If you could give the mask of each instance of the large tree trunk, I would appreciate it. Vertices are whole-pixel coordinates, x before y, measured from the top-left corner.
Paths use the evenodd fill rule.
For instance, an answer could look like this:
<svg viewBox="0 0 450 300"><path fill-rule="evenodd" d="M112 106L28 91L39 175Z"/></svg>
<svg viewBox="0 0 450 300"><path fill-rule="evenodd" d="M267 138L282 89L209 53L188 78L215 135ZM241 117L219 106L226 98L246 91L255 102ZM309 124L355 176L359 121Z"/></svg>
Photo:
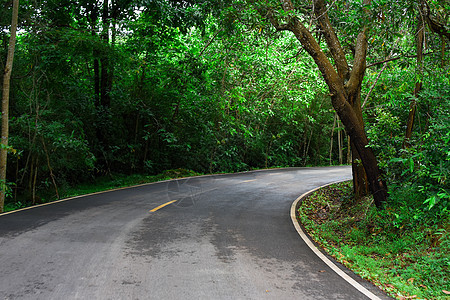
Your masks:
<svg viewBox="0 0 450 300"><path fill-rule="evenodd" d="M332 102L334 107L341 119L352 141L353 146L359 156L367 178L367 183L369 187L374 199L375 204L378 208L382 208L382 203L386 201L387 197L387 188L381 177L381 175L376 158L372 151L368 146L368 140L364 131L364 128L360 125L357 117L351 106L349 104L344 96L346 94L338 93L341 95L332 96Z"/></svg>
<svg viewBox="0 0 450 300"><path fill-rule="evenodd" d="M1 186L0 197L0 214L4 209L4 204L6 192L6 177L7 159L7 155L9 132L9 103L10 85L10 81L13 63L15 48L17 24L18 22L18 14L19 0L13 0L13 8L11 26L11 34L9 44L6 64L3 77L2 102L2 127L1 138L0 161L0 182Z"/></svg>
<svg viewBox="0 0 450 300"><path fill-rule="evenodd" d="M365 170L358 152L354 144L352 141L350 145L351 149L351 154L352 158L351 160L353 179L353 189L355 198L358 199L368 194L369 188L368 184L367 177Z"/></svg>
<svg viewBox="0 0 450 300"><path fill-rule="evenodd" d="M353 188L355 197L357 199L367 195L369 192L369 188L367 176L365 169L361 161L361 158L355 145L351 140L352 160ZM351 105L357 116L359 124L365 133L363 117L362 118L361 98L361 81L358 85L355 92L349 95L348 101Z"/></svg>
<svg viewBox="0 0 450 300"><path fill-rule="evenodd" d="M332 104L344 126L360 159L367 177L367 183L373 196L376 206L380 209L387 198L387 188L381 177L381 173L374 153L368 146L369 142L364 130L360 105L361 84L364 77L366 66L367 44L367 28L363 28L357 37L353 67L351 71L340 43L328 17L327 9L323 0L314 0L315 14L319 25L334 61L334 67L308 29L304 26L300 20L293 15L295 10L291 0L281 0L281 5L288 16L285 24L281 24L270 11L264 13L278 30L287 30L291 31L314 60L329 88Z"/></svg>

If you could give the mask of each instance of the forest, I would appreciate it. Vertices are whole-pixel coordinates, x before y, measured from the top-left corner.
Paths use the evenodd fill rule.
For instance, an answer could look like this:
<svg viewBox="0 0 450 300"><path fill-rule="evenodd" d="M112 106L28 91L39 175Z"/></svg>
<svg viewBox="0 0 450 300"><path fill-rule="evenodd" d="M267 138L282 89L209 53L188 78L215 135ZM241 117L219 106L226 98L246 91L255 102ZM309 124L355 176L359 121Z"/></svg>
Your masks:
<svg viewBox="0 0 450 300"><path fill-rule="evenodd" d="M58 198L65 188L104 176L113 177L117 174L157 174L169 169L186 169L201 173L234 172L259 168L328 165L352 163L356 196L373 193L376 206L380 209L395 191L415 191L414 208L425 214L447 214L449 205L450 140L449 103L450 80L449 59L449 5L447 1L327 1L323 0L305 1L151 1L115 0L93 1L20 1L12 69L7 77L8 51L11 47L11 17L15 1L3 0L0 20L1 60L3 89L2 132L2 160L2 208L40 203Z"/></svg>
<svg viewBox="0 0 450 300"><path fill-rule="evenodd" d="M7 95L9 106L1 127L9 138L2 142L2 153L9 158L1 164L5 174L1 180L6 205L14 206L14 202L33 204L56 199L65 188L100 177L118 174L155 174L172 169L189 169L200 173L233 172L259 168L328 165L352 163L356 195L373 192L376 206L380 208L392 190L419 190L419 207L425 211L447 212L450 197L447 178L450 171L449 72L448 66L449 4L445 1L207 1L138 1L128 0L78 1L62 0L58 1L20 1L12 72L8 79L3 71L3 106ZM14 1L3 1L1 13L1 68L6 70ZM5 95L5 81L10 91Z"/></svg>
<svg viewBox="0 0 450 300"><path fill-rule="evenodd" d="M185 170L203 174L244 171L262 168L320 166L351 164L353 172L353 196L355 200L372 193L372 206L390 219L384 230L400 235L409 229L429 228L433 245L449 248L450 171L450 3L446 0L213 0L19 0L1 0L0 21L0 61L2 89L2 137L0 161L0 212L51 201L64 197L66 190L87 182L120 176L160 174L168 170ZM445 256L440 262L448 269L450 262Z"/></svg>

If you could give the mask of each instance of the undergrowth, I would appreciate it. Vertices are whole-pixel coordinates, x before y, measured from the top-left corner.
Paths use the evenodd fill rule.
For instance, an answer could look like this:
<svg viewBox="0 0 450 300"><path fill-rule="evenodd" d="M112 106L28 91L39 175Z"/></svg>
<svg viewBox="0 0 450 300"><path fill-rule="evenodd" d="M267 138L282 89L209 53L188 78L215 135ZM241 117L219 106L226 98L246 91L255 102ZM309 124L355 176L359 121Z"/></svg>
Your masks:
<svg viewBox="0 0 450 300"><path fill-rule="evenodd" d="M321 189L304 199L298 211L300 220L309 234L332 256L363 278L371 281L392 296L398 299L449 299L450 295L450 227L449 216L439 216L417 219L414 209L402 205L386 204L385 210L378 210L374 207L372 197L365 197L356 201L352 196L352 182L344 182Z"/></svg>

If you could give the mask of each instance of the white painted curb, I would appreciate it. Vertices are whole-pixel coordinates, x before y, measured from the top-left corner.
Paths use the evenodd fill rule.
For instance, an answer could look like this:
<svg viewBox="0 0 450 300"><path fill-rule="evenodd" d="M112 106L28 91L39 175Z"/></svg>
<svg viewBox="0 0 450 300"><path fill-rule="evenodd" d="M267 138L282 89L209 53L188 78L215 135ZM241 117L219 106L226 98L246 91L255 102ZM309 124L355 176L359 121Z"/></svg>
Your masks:
<svg viewBox="0 0 450 300"><path fill-rule="evenodd" d="M300 201L307 196L312 193L319 189L336 183L342 182L344 181L339 181L331 183L318 187L303 194L295 200L291 206L290 214L293 224L300 236L303 240L314 253L327 265L336 273L350 284L356 289L366 296L370 299L375 300L382 300L380 298L368 290L344 272L321 252L320 252L307 235L302 229L296 217L296 213L297 207Z"/></svg>

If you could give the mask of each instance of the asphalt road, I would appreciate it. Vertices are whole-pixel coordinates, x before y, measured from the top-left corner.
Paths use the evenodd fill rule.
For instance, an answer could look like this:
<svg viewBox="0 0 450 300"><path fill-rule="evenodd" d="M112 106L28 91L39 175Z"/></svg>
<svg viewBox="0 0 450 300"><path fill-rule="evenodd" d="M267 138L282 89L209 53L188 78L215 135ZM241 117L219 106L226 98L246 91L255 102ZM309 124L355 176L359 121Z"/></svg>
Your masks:
<svg viewBox="0 0 450 300"><path fill-rule="evenodd" d="M361 293L325 265L306 245L296 231L289 216L290 206L299 195L320 185L351 177L351 169L347 167L279 169L236 174L199 177L164 182L82 197L6 215L0 216L0 299L7 299L346 299L367 299ZM365 287L382 298L387 297L369 283L356 279ZM158 207L173 200L177 201L163 207Z"/></svg>

